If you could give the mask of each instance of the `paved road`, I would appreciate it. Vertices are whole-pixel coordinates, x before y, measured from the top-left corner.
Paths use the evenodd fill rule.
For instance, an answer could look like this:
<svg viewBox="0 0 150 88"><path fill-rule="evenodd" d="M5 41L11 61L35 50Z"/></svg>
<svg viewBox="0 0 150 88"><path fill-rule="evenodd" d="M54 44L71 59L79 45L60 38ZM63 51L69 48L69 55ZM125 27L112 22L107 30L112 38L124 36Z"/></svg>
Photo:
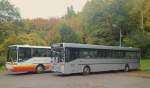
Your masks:
<svg viewBox="0 0 150 88"><path fill-rule="evenodd" d="M76 75L64 76L59 76L53 73L34 74L28 74L30 73L24 74L9 74L9 72L3 72L5 73L0 73L0 88L150 88L150 78L146 78L138 77L132 75L128 75L132 73L132 72L125 73L121 72L115 72L97 73L86 76L80 75L81 74Z"/></svg>

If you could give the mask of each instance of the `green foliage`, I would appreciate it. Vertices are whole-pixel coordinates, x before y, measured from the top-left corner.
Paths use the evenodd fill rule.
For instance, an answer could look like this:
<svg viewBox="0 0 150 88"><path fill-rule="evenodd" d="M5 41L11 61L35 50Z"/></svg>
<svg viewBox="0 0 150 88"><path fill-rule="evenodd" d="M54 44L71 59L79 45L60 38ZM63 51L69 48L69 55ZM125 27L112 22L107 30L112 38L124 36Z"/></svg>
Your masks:
<svg viewBox="0 0 150 88"><path fill-rule="evenodd" d="M144 57L141 61L141 65L140 69L143 71L150 71L150 59L144 59Z"/></svg>
<svg viewBox="0 0 150 88"><path fill-rule="evenodd" d="M4 71L5 69L5 67L4 66L0 66L0 72Z"/></svg>
<svg viewBox="0 0 150 88"><path fill-rule="evenodd" d="M143 56L145 57L143 58L149 58L150 56L150 48L147 48L149 49L145 49L147 50L145 51Z"/></svg>
<svg viewBox="0 0 150 88"><path fill-rule="evenodd" d="M0 22L4 21L8 21L19 20L20 19L20 15L16 7L15 7L11 4L7 1L9 0L0 0Z"/></svg>
<svg viewBox="0 0 150 88"><path fill-rule="evenodd" d="M0 59L0 66L4 65L6 60L6 57L2 56L4 57L1 56Z"/></svg>
<svg viewBox="0 0 150 88"><path fill-rule="evenodd" d="M79 42L79 39L76 33L71 30L71 28L64 23L62 24L61 24L59 28L61 37L61 42L70 42L75 43Z"/></svg>
<svg viewBox="0 0 150 88"><path fill-rule="evenodd" d="M69 6L71 7L67 7L67 15L66 13L65 18L69 18L76 15L75 10L74 12L73 6Z"/></svg>
<svg viewBox="0 0 150 88"><path fill-rule="evenodd" d="M0 56L0 72L4 71L5 69L4 65L6 60L6 57L2 56L4 57Z"/></svg>
<svg viewBox="0 0 150 88"><path fill-rule="evenodd" d="M106 44L106 42L107 40L112 39L112 36L111 35L109 36L108 37L107 34L111 34L111 32L110 33L106 33L107 30L111 30L107 28L110 27L107 25L110 25L106 22L110 19L109 18L110 15L107 10L109 9L107 9L108 5L112 2L109 2L109 0L92 0L92 1L87 3L84 8L82 13L81 14L82 19L84 24L84 27L86 32L85 33L87 34L84 34L89 36L86 36L87 40L86 38L87 42L86 40L87 43L102 44ZM103 36L107 36L107 38L109 39L106 40L105 39ZM107 44L108 45L111 45L109 44L108 43L107 41ZM101 36L99 36L100 34ZM104 35L101 35L102 34Z"/></svg>

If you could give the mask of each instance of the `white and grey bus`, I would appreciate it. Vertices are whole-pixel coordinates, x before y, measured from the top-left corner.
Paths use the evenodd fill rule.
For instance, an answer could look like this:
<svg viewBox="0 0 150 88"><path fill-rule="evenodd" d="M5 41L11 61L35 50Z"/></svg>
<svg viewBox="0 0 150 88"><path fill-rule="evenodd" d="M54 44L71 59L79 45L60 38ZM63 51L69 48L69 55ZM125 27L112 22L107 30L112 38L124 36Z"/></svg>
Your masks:
<svg viewBox="0 0 150 88"><path fill-rule="evenodd" d="M59 44L54 44L52 47L54 57L55 57L52 71L57 72L64 74L68 74L77 73L89 74L91 72L107 71L116 70L121 70L128 71L131 69L137 69L139 68L140 58L140 49L136 48L124 47L112 46L94 45L85 44L67 43L57 43Z"/></svg>
<svg viewBox="0 0 150 88"><path fill-rule="evenodd" d="M12 46L8 46L8 56L6 64L6 68L9 70L13 72L37 72L39 73L47 70L51 70L51 63L52 61L51 54L52 56L51 51L51 47L45 46L39 46L23 45L10 45Z"/></svg>

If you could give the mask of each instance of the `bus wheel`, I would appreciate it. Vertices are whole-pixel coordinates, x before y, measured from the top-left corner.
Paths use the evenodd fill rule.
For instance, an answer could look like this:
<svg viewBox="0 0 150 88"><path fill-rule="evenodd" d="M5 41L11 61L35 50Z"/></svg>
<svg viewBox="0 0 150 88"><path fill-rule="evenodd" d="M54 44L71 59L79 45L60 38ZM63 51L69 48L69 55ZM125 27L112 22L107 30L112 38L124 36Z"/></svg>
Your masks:
<svg viewBox="0 0 150 88"><path fill-rule="evenodd" d="M90 67L89 66L85 66L83 70L83 75L88 75L90 72Z"/></svg>
<svg viewBox="0 0 150 88"><path fill-rule="evenodd" d="M36 73L40 73L44 72L44 66L42 65L38 65L36 68Z"/></svg>
<svg viewBox="0 0 150 88"><path fill-rule="evenodd" d="M129 71L129 65L127 65L129 64L125 65L124 71L127 72Z"/></svg>

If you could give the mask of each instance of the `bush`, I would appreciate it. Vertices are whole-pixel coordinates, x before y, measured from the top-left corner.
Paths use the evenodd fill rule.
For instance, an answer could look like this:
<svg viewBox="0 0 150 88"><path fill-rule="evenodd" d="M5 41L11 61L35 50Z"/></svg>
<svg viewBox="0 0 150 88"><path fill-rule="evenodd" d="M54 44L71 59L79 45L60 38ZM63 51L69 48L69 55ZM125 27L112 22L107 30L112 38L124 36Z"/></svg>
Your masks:
<svg viewBox="0 0 150 88"><path fill-rule="evenodd" d="M150 49L147 49L144 55L144 59L149 59L150 57Z"/></svg>
<svg viewBox="0 0 150 88"><path fill-rule="evenodd" d="M6 61L6 57L4 56L0 56L0 66L3 66L4 65Z"/></svg>
<svg viewBox="0 0 150 88"><path fill-rule="evenodd" d="M2 72L6 70L4 66L0 66L0 72Z"/></svg>
<svg viewBox="0 0 150 88"><path fill-rule="evenodd" d="M141 62L141 67L139 68L143 71L150 71L150 59L148 59L142 58L140 64Z"/></svg>

